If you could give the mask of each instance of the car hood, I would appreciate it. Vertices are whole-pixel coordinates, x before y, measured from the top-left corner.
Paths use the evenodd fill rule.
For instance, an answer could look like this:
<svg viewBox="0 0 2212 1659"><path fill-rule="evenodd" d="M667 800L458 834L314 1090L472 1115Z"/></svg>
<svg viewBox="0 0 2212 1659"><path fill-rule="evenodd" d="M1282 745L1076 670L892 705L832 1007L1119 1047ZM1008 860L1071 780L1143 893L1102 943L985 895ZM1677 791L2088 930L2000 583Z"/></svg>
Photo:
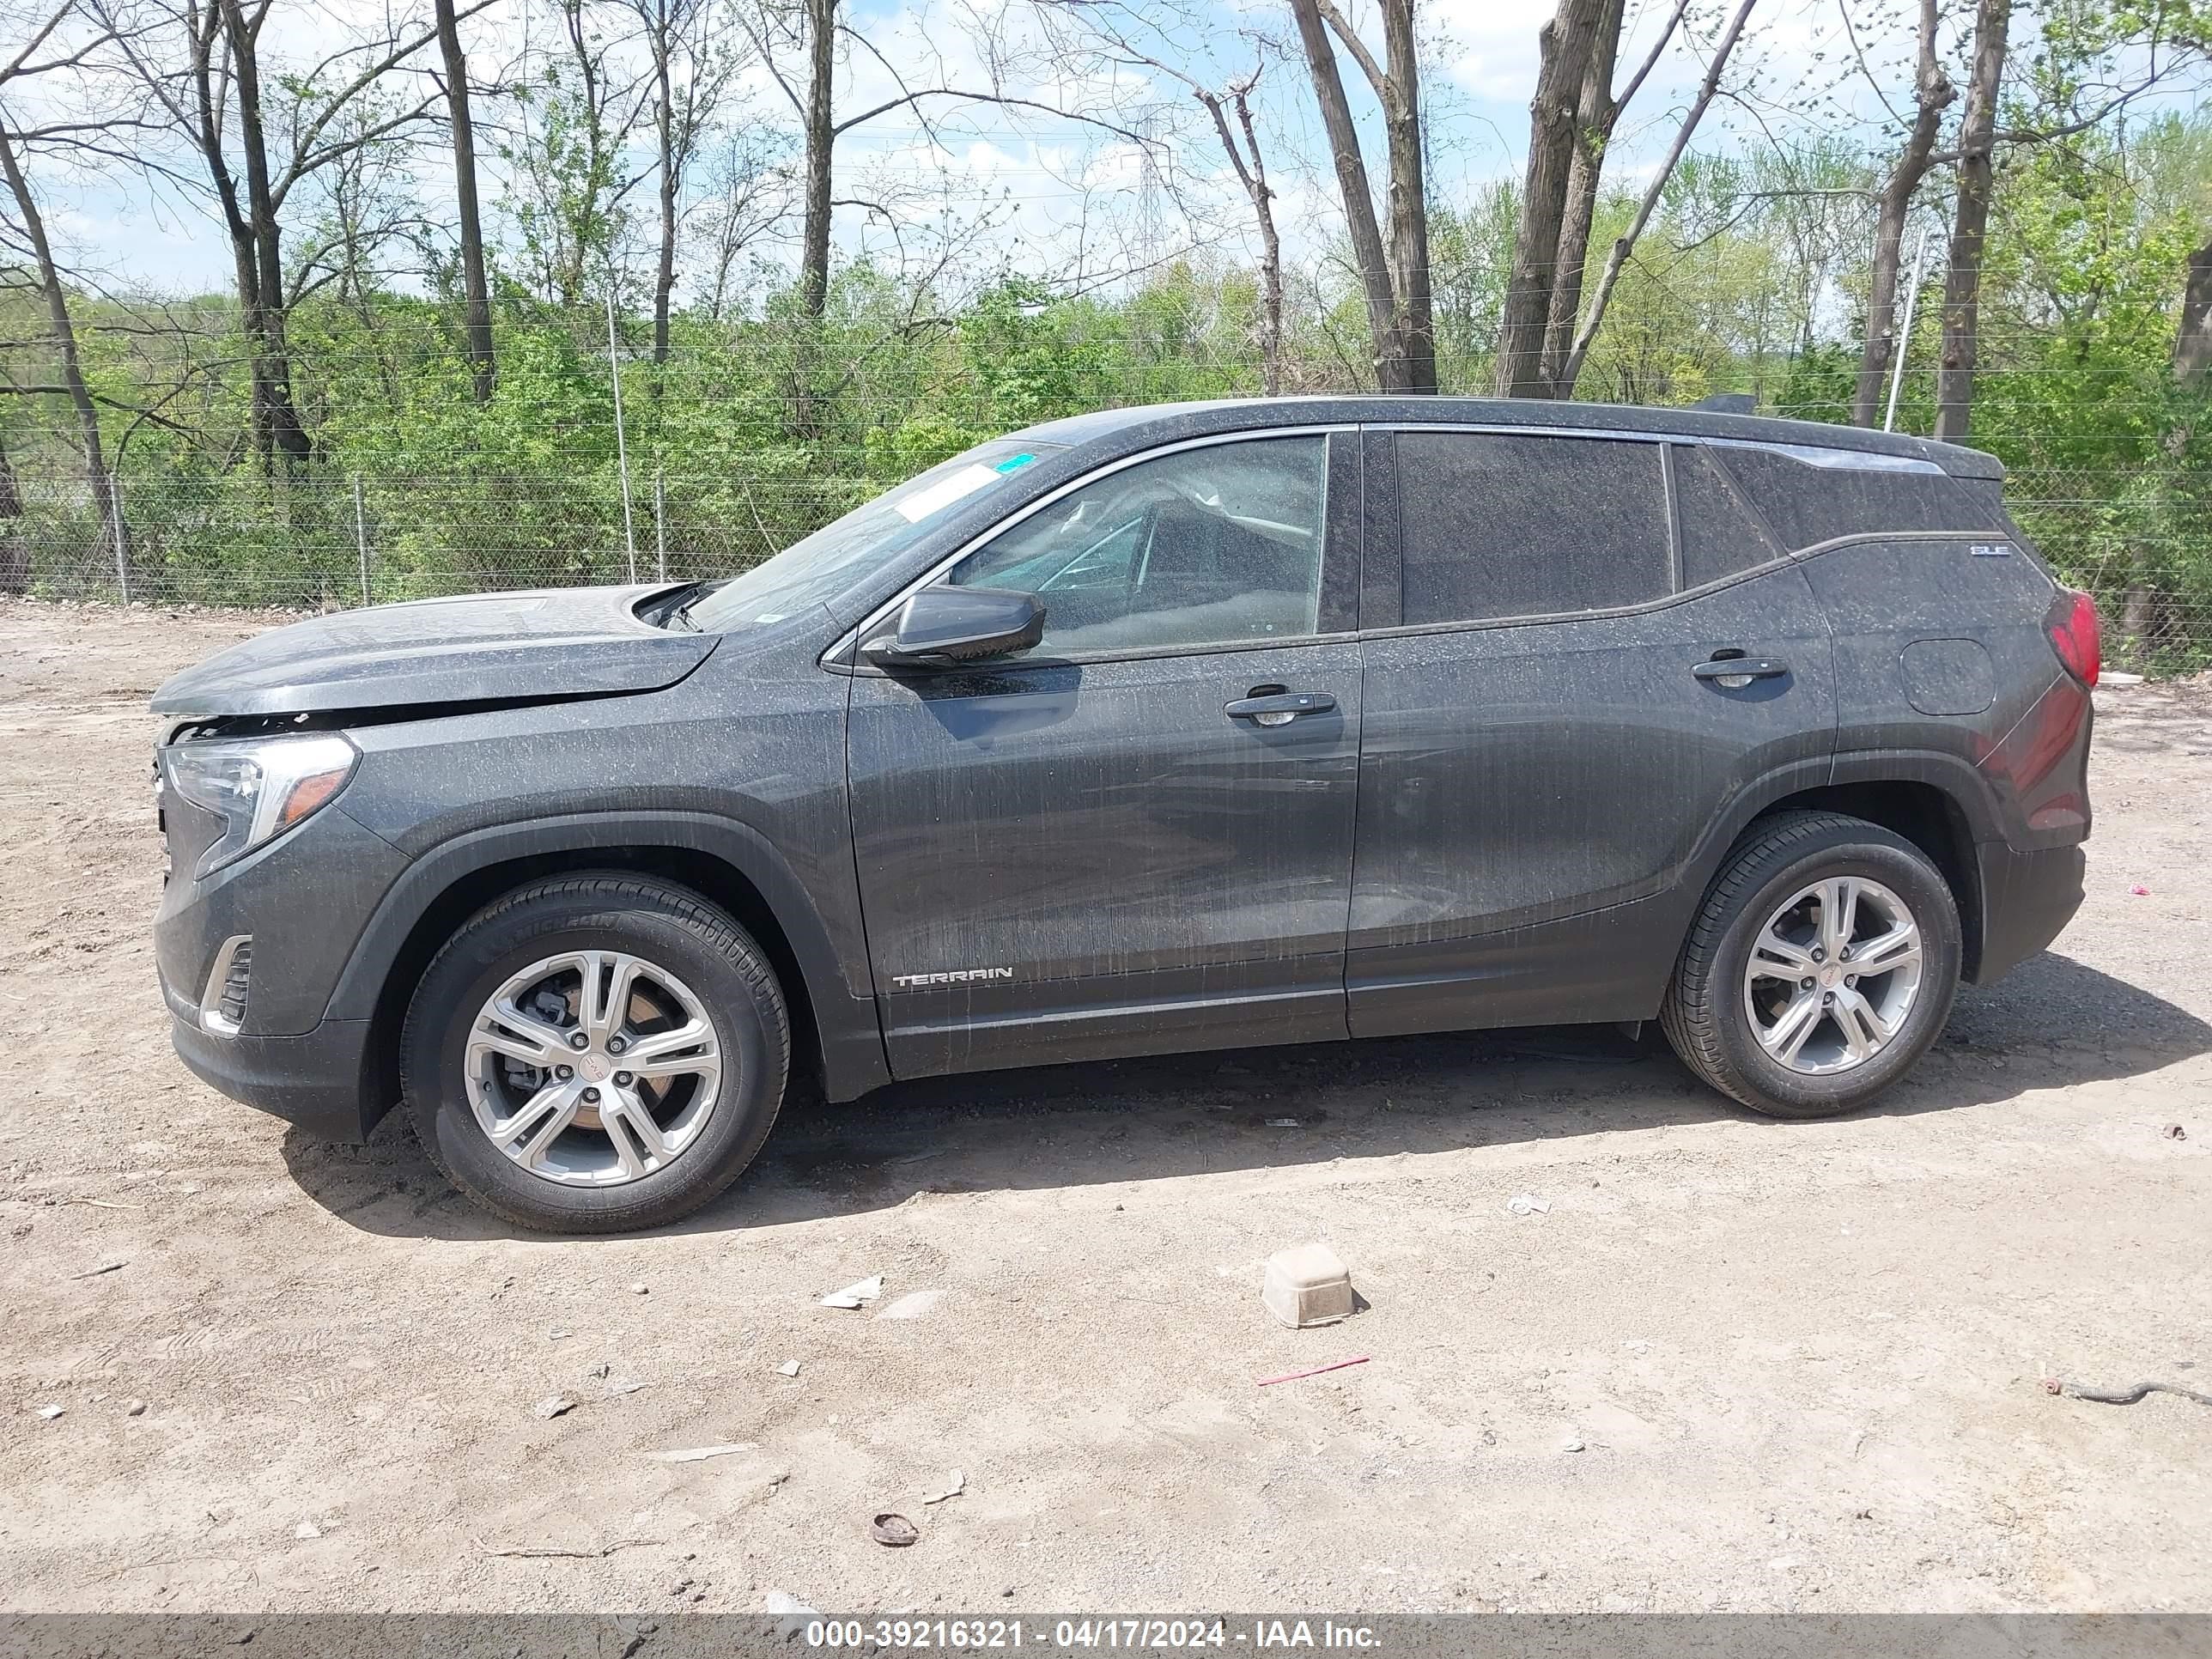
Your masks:
<svg viewBox="0 0 2212 1659"><path fill-rule="evenodd" d="M639 600L672 584L477 594L383 605L318 617L268 631L211 657L163 683L151 699L155 714L176 716L286 714L416 705L544 700L655 690L684 678L713 651L720 635L661 629L636 617Z"/></svg>

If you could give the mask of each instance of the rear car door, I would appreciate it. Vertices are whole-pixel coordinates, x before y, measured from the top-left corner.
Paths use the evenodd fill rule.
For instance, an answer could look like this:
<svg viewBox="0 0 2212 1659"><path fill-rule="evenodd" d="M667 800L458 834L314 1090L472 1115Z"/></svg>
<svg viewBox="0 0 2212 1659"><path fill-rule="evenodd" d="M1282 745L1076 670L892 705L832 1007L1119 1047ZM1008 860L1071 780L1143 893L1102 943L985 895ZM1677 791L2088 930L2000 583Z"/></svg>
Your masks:
<svg viewBox="0 0 2212 1659"><path fill-rule="evenodd" d="M1753 781L1784 776L1797 787L1825 783L1837 720L1829 629L1805 580L1697 447L1651 439L1419 427L1368 433L1366 606L1366 661L1360 798L1347 963L1348 1018L1353 1035L1650 1017L1698 896L1688 878L1729 828L1731 806Z"/></svg>
<svg viewBox="0 0 2212 1659"><path fill-rule="evenodd" d="M1359 534L1358 433L1311 431L1202 441L1124 461L1049 497L955 561L935 580L1036 592L1047 607L1043 641L1024 656L933 672L857 670L848 720L848 766L863 914L890 1061L901 1077L1185 1048L1344 1036L1343 969L1360 731L1360 651L1354 635Z"/></svg>

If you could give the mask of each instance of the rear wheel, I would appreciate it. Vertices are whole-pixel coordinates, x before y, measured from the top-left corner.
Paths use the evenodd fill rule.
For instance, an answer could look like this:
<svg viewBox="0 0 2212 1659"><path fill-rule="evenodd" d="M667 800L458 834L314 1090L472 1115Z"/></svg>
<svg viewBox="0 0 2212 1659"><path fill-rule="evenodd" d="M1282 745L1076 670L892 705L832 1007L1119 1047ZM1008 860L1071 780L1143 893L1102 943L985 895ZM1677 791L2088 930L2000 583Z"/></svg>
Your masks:
<svg viewBox="0 0 2212 1659"><path fill-rule="evenodd" d="M1942 874L1917 847L1878 825L1838 815L1800 811L1764 819L1723 868L1693 922L1662 1008L1662 1026L1682 1060L1714 1087L1764 1114L1808 1119L1847 1111L1880 1093L1908 1071L1942 1030L1956 990L1962 954L1957 905Z"/></svg>
<svg viewBox="0 0 2212 1659"><path fill-rule="evenodd" d="M667 1223L704 1204L737 1179L766 1139L783 1097L789 1054L786 1007L764 954L737 923L694 895L647 879L605 876L562 878L524 888L472 918L434 960L416 992L402 1035L402 1086L410 1116L426 1152L453 1182L488 1208L525 1226L574 1232L611 1232Z"/></svg>

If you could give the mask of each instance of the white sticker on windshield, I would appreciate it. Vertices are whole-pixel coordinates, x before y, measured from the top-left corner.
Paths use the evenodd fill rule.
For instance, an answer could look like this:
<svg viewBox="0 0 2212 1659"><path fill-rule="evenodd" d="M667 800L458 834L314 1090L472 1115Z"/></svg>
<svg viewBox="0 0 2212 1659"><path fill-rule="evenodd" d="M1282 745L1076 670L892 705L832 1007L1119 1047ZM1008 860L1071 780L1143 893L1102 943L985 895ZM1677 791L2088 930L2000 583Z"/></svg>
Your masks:
<svg viewBox="0 0 2212 1659"><path fill-rule="evenodd" d="M1000 472L980 464L971 464L933 485L896 504L898 512L910 523L916 523L957 501L1000 479Z"/></svg>

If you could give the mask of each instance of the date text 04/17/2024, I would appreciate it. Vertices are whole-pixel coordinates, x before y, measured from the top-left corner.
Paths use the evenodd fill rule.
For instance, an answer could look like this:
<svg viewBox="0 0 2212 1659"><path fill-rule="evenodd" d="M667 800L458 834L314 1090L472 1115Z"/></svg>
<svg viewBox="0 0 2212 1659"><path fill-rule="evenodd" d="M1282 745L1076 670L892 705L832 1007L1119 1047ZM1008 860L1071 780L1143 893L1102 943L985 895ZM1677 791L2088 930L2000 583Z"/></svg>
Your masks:
<svg viewBox="0 0 2212 1659"><path fill-rule="evenodd" d="M807 1645L818 1648L990 1650L1031 1646L1072 1650L1163 1650L1219 1649L1372 1650L1378 1635L1368 1626L1302 1619L1257 1619L1236 1625L1216 1619L1075 1618L1030 1624L1018 1619L852 1620L825 1619L810 1621L804 1630Z"/></svg>

